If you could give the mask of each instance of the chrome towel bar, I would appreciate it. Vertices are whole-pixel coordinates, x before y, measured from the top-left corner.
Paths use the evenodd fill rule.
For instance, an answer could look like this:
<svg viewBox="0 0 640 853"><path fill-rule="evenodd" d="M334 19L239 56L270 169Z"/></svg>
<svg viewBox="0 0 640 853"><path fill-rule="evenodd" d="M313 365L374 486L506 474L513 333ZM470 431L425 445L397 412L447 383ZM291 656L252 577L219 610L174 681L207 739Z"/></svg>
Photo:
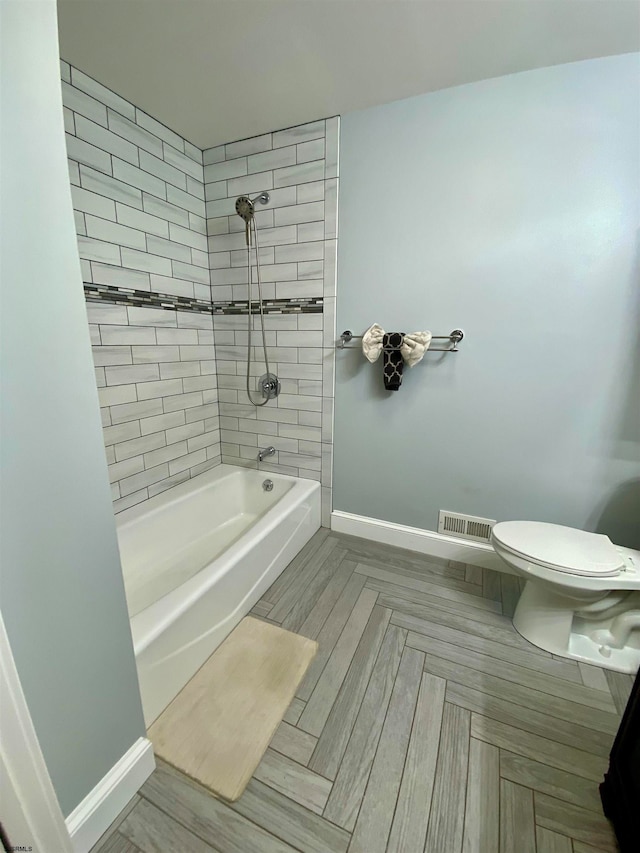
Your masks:
<svg viewBox="0 0 640 853"><path fill-rule="evenodd" d="M455 329L448 335L444 336L436 335L432 336L432 340L448 340L452 346L446 347L429 347L428 352L457 352L459 343L463 340L464 336L463 330ZM353 340L361 340L362 336L355 335L349 330L341 332L340 339L340 343L335 346L340 349L349 348L354 348L346 346Z"/></svg>

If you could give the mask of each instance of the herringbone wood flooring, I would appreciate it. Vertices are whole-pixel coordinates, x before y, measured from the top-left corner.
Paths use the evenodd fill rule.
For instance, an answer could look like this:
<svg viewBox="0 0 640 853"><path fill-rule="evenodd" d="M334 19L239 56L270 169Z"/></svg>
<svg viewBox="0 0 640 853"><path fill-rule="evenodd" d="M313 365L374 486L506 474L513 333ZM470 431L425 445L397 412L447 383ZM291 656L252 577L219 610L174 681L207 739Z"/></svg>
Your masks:
<svg viewBox="0 0 640 853"><path fill-rule="evenodd" d="M613 833L601 810L598 789L632 678L552 656L527 643L513 629L510 617L520 591L516 578L460 564L447 565L405 551L321 530L280 576L251 613L318 641L320 650L243 797L229 807L162 763L96 849L100 853L286 853L537 853L593 853L617 850Z"/></svg>

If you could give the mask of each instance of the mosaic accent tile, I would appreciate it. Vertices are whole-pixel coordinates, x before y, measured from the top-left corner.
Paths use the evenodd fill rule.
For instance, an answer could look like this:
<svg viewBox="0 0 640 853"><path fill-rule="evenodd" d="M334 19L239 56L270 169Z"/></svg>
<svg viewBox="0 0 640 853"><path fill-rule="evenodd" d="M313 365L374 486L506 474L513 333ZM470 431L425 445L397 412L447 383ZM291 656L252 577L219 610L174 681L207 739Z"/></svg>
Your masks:
<svg viewBox="0 0 640 853"><path fill-rule="evenodd" d="M211 302L207 300L192 299L157 292L84 283L85 301L141 307L153 307L167 310L184 311L217 315L246 315L249 311L249 300ZM265 314L323 313L323 297L293 299L273 299L263 300L263 310ZM257 300L252 300L251 314L259 314L259 308Z"/></svg>

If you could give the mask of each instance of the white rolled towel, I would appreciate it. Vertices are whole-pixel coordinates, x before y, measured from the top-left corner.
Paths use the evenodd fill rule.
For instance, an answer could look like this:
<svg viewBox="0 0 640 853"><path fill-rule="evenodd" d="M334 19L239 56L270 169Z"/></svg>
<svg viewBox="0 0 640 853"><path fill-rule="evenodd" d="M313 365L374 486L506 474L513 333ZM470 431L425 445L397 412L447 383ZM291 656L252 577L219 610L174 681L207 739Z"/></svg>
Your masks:
<svg viewBox="0 0 640 853"><path fill-rule="evenodd" d="M428 331L405 333L401 348L401 352L404 362L412 367L422 359L432 340L432 333ZM362 348L365 356L372 364L378 359L382 350L385 331L375 322L364 334L362 340Z"/></svg>
<svg viewBox="0 0 640 853"><path fill-rule="evenodd" d="M432 339L432 333L428 331L417 332L405 334L401 351L402 356L405 363L412 367L420 361L429 347Z"/></svg>
<svg viewBox="0 0 640 853"><path fill-rule="evenodd" d="M364 334L362 338L362 348L365 356L372 364L378 359L382 351L384 330L375 322Z"/></svg>

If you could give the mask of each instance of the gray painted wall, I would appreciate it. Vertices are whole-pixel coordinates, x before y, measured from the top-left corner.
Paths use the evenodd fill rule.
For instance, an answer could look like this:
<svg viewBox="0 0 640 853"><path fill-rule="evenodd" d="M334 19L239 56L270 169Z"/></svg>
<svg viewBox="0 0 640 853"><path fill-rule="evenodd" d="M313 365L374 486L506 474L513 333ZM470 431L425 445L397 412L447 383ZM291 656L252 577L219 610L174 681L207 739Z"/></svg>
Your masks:
<svg viewBox="0 0 640 853"><path fill-rule="evenodd" d="M439 335L460 326L467 334L458 354L430 355L406 374L402 388L395 393L382 390L381 364L370 365L357 349L338 353L335 430L334 509L435 530L439 508L503 520L518 518L549 521L606 532L616 541L640 547L640 417L638 363L638 285L637 246L639 168L639 95L638 54L630 54L548 68L467 85L342 116L337 326L359 334L375 321L388 330L428 329Z"/></svg>
<svg viewBox="0 0 640 853"><path fill-rule="evenodd" d="M113 518L72 209L64 139L55 1L41 3L2 3L2 331L1 558L2 612L27 702L62 810L67 816L144 732L144 727Z"/></svg>

